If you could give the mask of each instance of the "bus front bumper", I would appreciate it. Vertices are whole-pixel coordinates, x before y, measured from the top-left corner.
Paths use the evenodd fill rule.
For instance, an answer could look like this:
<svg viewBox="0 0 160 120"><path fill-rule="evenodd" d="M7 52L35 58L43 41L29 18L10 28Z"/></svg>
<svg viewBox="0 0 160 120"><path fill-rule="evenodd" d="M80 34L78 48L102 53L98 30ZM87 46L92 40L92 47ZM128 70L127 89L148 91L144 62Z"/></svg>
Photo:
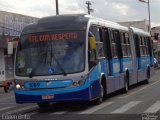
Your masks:
<svg viewBox="0 0 160 120"><path fill-rule="evenodd" d="M86 88L81 90L75 91L66 92L62 93L58 93L58 94L53 92L53 90L40 90L42 91L38 90L31 91L19 90L15 90L15 95L16 103L22 104L23 103L31 103L48 102L59 102L76 101L86 101L90 100L90 93L89 88Z"/></svg>

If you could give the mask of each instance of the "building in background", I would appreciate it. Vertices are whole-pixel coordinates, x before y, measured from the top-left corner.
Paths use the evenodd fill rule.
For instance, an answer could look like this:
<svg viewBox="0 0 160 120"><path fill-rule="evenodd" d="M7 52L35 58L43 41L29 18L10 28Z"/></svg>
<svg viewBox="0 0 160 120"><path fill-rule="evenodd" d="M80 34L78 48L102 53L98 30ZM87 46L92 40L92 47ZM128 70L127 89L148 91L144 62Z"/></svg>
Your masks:
<svg viewBox="0 0 160 120"><path fill-rule="evenodd" d="M149 21L145 19L141 21L133 21L121 22L117 22L120 24L127 27L131 27L130 26L138 28L143 30L147 32L149 31Z"/></svg>
<svg viewBox="0 0 160 120"><path fill-rule="evenodd" d="M13 79L13 71L14 55L8 55L7 52L7 42L11 39L15 37L20 36L20 34L22 30L25 26L29 24L37 21L38 19L38 18L22 15L8 12L2 11L0 11L0 86L5 86L7 82L5 81L9 81ZM14 45L14 49L16 46L16 42Z"/></svg>
<svg viewBox="0 0 160 120"><path fill-rule="evenodd" d="M151 35L152 37L154 50L155 56L158 60L159 62L160 60L160 26L155 27L151 28Z"/></svg>

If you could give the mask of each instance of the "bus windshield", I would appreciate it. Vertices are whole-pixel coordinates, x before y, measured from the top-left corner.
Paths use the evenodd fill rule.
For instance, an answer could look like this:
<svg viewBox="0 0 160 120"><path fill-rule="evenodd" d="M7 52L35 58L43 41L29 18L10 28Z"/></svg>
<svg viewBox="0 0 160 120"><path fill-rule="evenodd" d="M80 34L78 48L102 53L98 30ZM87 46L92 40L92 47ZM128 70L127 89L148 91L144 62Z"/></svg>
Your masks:
<svg viewBox="0 0 160 120"><path fill-rule="evenodd" d="M37 76L60 75L66 75L68 74L81 72L84 70L85 64L85 32L81 31L57 31L55 32L39 33L33 34L29 34L21 36L20 41L18 45L16 58L15 73L18 76L30 76L28 77Z"/></svg>

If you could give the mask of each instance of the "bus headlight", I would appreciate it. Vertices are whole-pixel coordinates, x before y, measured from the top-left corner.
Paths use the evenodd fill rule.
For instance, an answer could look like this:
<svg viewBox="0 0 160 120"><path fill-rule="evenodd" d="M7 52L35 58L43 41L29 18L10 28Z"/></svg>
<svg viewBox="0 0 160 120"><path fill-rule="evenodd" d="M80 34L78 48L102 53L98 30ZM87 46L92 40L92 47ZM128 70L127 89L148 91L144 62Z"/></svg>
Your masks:
<svg viewBox="0 0 160 120"><path fill-rule="evenodd" d="M85 80L85 79L81 80L75 81L71 84L74 86L80 86L84 84Z"/></svg>
<svg viewBox="0 0 160 120"><path fill-rule="evenodd" d="M17 79L14 81L15 87L17 90L24 89L24 82L21 80L17 80Z"/></svg>
<svg viewBox="0 0 160 120"><path fill-rule="evenodd" d="M16 87L17 90L22 89L24 89L24 86L19 84L17 84Z"/></svg>
<svg viewBox="0 0 160 120"><path fill-rule="evenodd" d="M21 87L20 83L19 85L18 83L16 86L16 89L20 89Z"/></svg>

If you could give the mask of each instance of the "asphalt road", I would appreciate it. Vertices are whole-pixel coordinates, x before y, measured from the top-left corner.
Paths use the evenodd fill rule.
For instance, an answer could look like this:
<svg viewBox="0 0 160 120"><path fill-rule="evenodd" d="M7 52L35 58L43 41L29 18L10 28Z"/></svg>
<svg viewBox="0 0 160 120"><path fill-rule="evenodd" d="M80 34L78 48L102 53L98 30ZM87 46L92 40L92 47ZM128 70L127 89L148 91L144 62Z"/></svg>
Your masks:
<svg viewBox="0 0 160 120"><path fill-rule="evenodd" d="M4 93L1 89L0 92L0 119L6 120L13 119L37 119L42 120L40 119L46 120L50 119L63 120L85 120L83 119L92 120L145 120L160 120L160 70L156 70L154 76L150 79L150 83L149 84L141 83L130 88L129 92L126 94L122 94L121 91L115 93L108 96L107 97L102 104L98 105L94 105L90 103L79 102L59 103L53 103L48 109L42 110L35 104L16 104L14 98L14 93L12 90L8 93Z"/></svg>

